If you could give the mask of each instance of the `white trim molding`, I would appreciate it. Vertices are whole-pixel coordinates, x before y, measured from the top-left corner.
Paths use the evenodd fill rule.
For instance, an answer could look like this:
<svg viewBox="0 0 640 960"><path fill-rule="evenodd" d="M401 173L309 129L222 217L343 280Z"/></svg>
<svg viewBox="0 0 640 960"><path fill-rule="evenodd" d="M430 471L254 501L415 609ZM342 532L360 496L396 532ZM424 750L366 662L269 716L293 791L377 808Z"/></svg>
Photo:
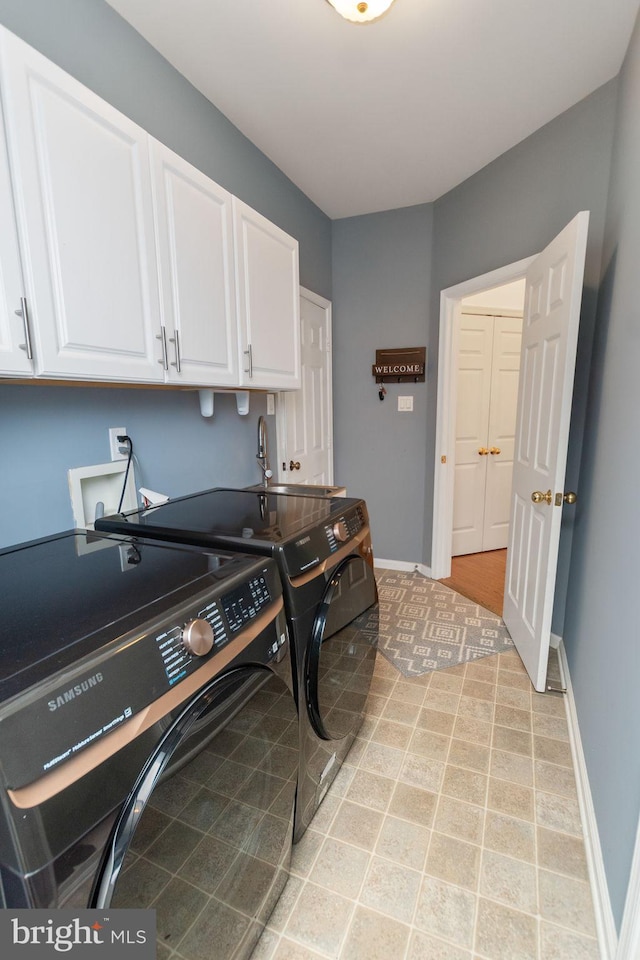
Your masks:
<svg viewBox="0 0 640 960"><path fill-rule="evenodd" d="M616 960L637 960L640 955L640 821L639 821L631 870L621 927Z"/></svg>
<svg viewBox="0 0 640 960"><path fill-rule="evenodd" d="M431 563L434 579L442 579L451 576L451 547L453 520L455 425L457 388L456 365L457 346L455 318L460 308L460 302L463 298L522 278L534 257L530 257L442 290L440 296L440 315L437 393L437 406L434 481L433 520Z"/></svg>
<svg viewBox="0 0 640 960"><path fill-rule="evenodd" d="M374 561L374 567L377 569L382 569L395 570L407 572L417 572L431 579L431 569L424 564L412 562L404 561L388 560L376 558Z"/></svg>
<svg viewBox="0 0 640 960"><path fill-rule="evenodd" d="M588 872L594 904L595 917L601 960L616 960L618 939L610 900L596 818L579 728L575 702L564 644L560 641L558 651L566 694L565 701L571 749L575 772L580 812L584 835ZM637 954L630 953L625 957L619 956L617 960L635 960Z"/></svg>

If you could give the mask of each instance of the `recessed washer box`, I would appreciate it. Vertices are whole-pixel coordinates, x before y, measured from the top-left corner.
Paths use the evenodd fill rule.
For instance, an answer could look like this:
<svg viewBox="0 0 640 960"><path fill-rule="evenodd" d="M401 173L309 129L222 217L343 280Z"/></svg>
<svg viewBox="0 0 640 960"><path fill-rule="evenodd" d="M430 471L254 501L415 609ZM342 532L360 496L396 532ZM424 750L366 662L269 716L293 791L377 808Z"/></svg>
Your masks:
<svg viewBox="0 0 640 960"><path fill-rule="evenodd" d="M116 460L108 463L69 469L68 474L69 487L75 527L79 528L94 529L97 503L103 503L105 515L117 512L119 506L127 464L126 460ZM133 466L128 473L122 507L122 511L136 509L137 503Z"/></svg>

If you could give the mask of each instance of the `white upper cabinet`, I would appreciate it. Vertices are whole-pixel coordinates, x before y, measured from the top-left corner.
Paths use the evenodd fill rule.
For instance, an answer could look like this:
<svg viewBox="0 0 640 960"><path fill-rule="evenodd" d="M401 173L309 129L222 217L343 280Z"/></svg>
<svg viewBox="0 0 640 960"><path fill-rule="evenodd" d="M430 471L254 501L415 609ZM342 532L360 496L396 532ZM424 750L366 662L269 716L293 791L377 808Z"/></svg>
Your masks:
<svg viewBox="0 0 640 960"><path fill-rule="evenodd" d="M0 375L32 376L33 366L30 356L30 332L27 326L29 316L22 316L25 308L24 293L18 239L8 162L5 146L2 112L0 108Z"/></svg>
<svg viewBox="0 0 640 960"><path fill-rule="evenodd" d="M241 386L275 390L298 389L301 383L300 366L300 338L298 242L234 196L233 200L237 298L240 345L240 370Z"/></svg>
<svg viewBox="0 0 640 960"><path fill-rule="evenodd" d="M45 377L134 381L162 381L164 377L159 340L160 324L151 183L147 133L11 33L0 31L1 84L17 218L21 234L23 270L33 327L32 336L37 375Z"/></svg>
<svg viewBox="0 0 640 960"><path fill-rule="evenodd" d="M238 386L238 351L233 262L233 228L231 195L186 161L158 142L150 139L160 283L161 306L164 331L168 381L203 385Z"/></svg>

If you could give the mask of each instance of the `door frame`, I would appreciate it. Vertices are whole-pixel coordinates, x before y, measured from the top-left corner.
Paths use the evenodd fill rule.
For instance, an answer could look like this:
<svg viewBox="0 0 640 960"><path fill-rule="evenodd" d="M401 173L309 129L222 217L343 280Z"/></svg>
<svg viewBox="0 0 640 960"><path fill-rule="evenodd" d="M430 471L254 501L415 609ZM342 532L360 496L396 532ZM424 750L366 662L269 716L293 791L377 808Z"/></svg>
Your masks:
<svg viewBox="0 0 640 960"><path fill-rule="evenodd" d="M455 428L457 396L457 372L456 367L458 346L455 320L463 298L523 278L536 255L534 255L442 290L440 296L440 312L435 453L434 476L433 521L431 557L431 577L438 580L450 577L453 521Z"/></svg>
<svg viewBox="0 0 640 960"><path fill-rule="evenodd" d="M325 383L326 395L328 436L326 438L328 453L328 483L333 485L334 479L333 413L332 388L332 302L300 285L298 297L306 299L325 311L325 331L327 350L327 377ZM278 483L287 483L291 479L289 471L283 473L282 465L286 458L286 422L285 405L279 397L276 406L276 434L277 470L273 471ZM303 372L301 363L301 383L303 376ZM300 316L300 324L303 322Z"/></svg>

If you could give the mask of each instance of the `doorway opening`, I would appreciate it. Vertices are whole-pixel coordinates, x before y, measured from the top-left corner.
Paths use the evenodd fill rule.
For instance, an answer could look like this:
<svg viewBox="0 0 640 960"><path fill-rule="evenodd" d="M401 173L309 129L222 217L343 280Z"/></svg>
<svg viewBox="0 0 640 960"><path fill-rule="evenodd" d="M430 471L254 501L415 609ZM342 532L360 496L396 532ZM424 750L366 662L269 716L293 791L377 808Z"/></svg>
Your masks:
<svg viewBox="0 0 640 960"><path fill-rule="evenodd" d="M446 580L452 576L452 563L456 483L456 426L458 406L460 325L459 320L466 300L466 313L471 309L481 311L488 306L493 307L491 290L523 280L528 267L535 258L529 257L441 291L435 466L431 575L433 579ZM483 580L482 567L490 560L488 552L486 557L480 556L476 558L478 562L469 564L471 578L477 581ZM478 443L475 456L484 460L485 454L479 455L477 450L487 445ZM473 553L482 554L482 547Z"/></svg>

